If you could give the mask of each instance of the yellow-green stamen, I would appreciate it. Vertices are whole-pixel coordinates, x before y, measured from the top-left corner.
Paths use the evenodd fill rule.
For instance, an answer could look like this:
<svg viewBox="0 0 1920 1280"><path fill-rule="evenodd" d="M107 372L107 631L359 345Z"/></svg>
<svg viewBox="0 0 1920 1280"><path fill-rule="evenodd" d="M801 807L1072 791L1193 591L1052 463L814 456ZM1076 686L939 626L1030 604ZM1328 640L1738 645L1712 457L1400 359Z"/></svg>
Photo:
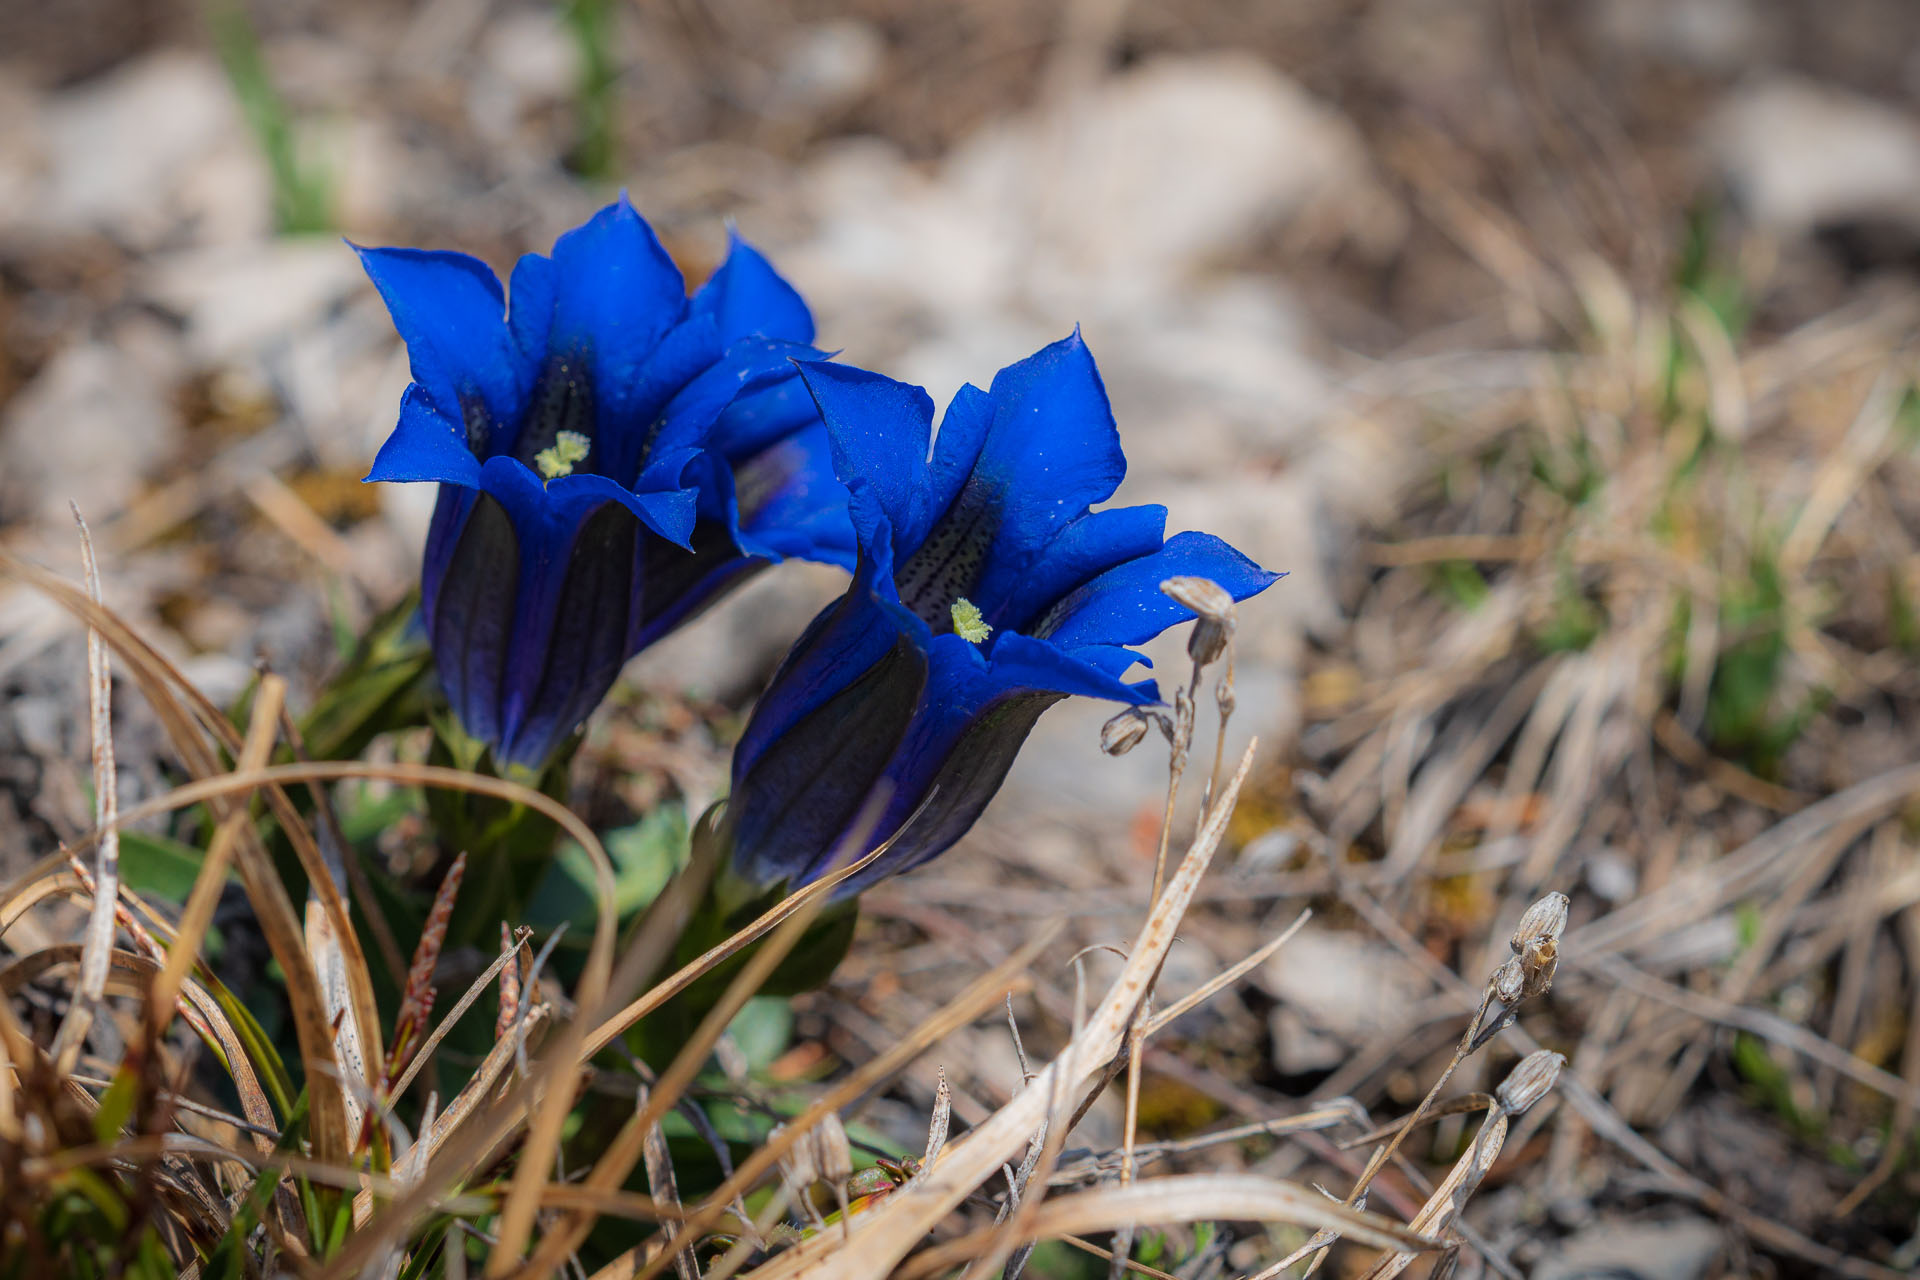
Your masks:
<svg viewBox="0 0 1920 1280"><path fill-rule="evenodd" d="M535 454L534 461L544 480L548 481L571 474L575 465L585 460L590 452L591 440L581 432L559 431L553 445Z"/></svg>
<svg viewBox="0 0 1920 1280"><path fill-rule="evenodd" d="M987 639L993 628L985 622L979 608L962 596L954 601L950 610L954 633L970 643L981 644Z"/></svg>

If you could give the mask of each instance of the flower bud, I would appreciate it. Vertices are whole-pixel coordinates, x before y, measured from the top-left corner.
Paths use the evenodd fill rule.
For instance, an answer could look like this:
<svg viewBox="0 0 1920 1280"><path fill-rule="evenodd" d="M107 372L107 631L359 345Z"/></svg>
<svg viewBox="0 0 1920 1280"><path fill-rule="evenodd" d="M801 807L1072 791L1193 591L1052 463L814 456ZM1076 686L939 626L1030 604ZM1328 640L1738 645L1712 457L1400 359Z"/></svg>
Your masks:
<svg viewBox="0 0 1920 1280"><path fill-rule="evenodd" d="M1565 1057L1559 1053L1544 1049L1533 1052L1517 1064L1495 1091L1495 1097L1507 1115L1517 1115L1526 1111L1552 1089L1566 1063Z"/></svg>
<svg viewBox="0 0 1920 1280"><path fill-rule="evenodd" d="M1108 720L1102 727L1100 740L1101 750L1111 756L1119 756L1127 754L1144 738L1151 726L1148 716L1138 708L1128 707Z"/></svg>
<svg viewBox="0 0 1920 1280"><path fill-rule="evenodd" d="M1196 614L1197 620L1189 640L1188 651L1193 660L1202 667L1220 658L1232 638L1236 627L1236 610L1232 596L1217 583L1207 578L1183 575L1162 581L1159 588L1167 596Z"/></svg>

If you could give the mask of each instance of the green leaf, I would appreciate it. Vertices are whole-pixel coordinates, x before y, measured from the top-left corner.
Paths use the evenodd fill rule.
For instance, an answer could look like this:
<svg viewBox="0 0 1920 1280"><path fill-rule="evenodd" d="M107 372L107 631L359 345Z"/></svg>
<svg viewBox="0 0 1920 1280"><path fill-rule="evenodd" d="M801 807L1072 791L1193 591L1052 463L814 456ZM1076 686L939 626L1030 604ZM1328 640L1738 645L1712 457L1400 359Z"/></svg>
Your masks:
<svg viewBox="0 0 1920 1280"><path fill-rule="evenodd" d="M614 869L616 914L625 920L650 904L688 860L688 827L685 811L672 805L654 811L639 822L606 834L603 841ZM596 907L593 867L589 856L575 841L564 840L533 895L525 917L538 931L549 932L563 923L569 925L569 936L584 946L594 926Z"/></svg>
<svg viewBox="0 0 1920 1280"><path fill-rule="evenodd" d="M200 849L169 837L131 830L121 830L121 881L138 894L183 904L190 894L204 859L204 852ZM229 870L228 880L238 884L238 870Z"/></svg>
<svg viewBox="0 0 1920 1280"><path fill-rule="evenodd" d="M104 1146L116 1143L131 1116L138 1095L138 1081L132 1072L123 1065L115 1074L111 1084L101 1096L93 1121L96 1140Z"/></svg>
<svg viewBox="0 0 1920 1280"><path fill-rule="evenodd" d="M282 1117L292 1117L296 1104L291 1076L272 1041L248 1007L236 998L225 985L203 970L198 975L230 1022L261 1082Z"/></svg>
<svg viewBox="0 0 1920 1280"><path fill-rule="evenodd" d="M1447 560L1434 565L1430 575L1433 585L1459 608L1471 611L1482 605L1490 593L1488 584L1475 565L1465 560Z"/></svg>
<svg viewBox="0 0 1920 1280"><path fill-rule="evenodd" d="M793 1016L788 999L774 996L759 996L748 1000L730 1024L728 1029L751 1070L761 1072L767 1069L790 1045L793 1027Z"/></svg>

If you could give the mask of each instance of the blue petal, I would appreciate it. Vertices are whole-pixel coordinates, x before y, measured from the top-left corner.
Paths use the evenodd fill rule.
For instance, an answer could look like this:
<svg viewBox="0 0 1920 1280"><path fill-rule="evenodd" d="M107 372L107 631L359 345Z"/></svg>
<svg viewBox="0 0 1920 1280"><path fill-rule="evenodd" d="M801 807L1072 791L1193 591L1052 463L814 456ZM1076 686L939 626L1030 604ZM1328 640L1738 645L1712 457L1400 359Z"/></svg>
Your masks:
<svg viewBox="0 0 1920 1280"><path fill-rule="evenodd" d="M1077 674L1058 679L1044 668L1054 659L1042 656L1032 665L1016 644L1013 662L984 661L977 647L952 634L933 637L925 692L884 774L892 795L869 845L893 838L889 852L842 893L854 892L878 879L918 866L938 855L964 835L995 794L1039 714L1063 695L1049 687L1053 683L1083 684ZM824 848L805 878L815 878L826 871ZM1038 672L1045 676L1037 686L1029 679ZM1105 683L1089 673L1104 695Z"/></svg>
<svg viewBox="0 0 1920 1280"><path fill-rule="evenodd" d="M591 510L610 501L624 507L654 533L684 547L694 528L698 493L686 487L636 493L601 475L580 472L545 483L518 460L502 456L491 459L481 468L481 487L507 508L524 540L531 537L544 544L550 540L569 540Z"/></svg>
<svg viewBox="0 0 1920 1280"><path fill-rule="evenodd" d="M494 423L510 421L517 415L529 376L512 343L505 318L505 302L498 279L484 263L468 255L453 252L352 246L382 297L407 348L413 379L423 390L430 405L453 422L465 423L465 408L476 400Z"/></svg>
<svg viewBox="0 0 1920 1280"><path fill-rule="evenodd" d="M742 554L725 521L703 518L696 523L688 549L671 545L659 538L642 540L634 587L636 629L631 646L636 653L692 618L770 562Z"/></svg>
<svg viewBox="0 0 1920 1280"><path fill-rule="evenodd" d="M926 753L904 743L897 756L932 766L914 771L916 786L897 790L896 796L912 796L911 803L891 804L880 826L881 837L894 840L884 856L835 892L843 898L855 895L880 879L916 868L947 850L968 832L996 794L1039 716L1060 697L1049 693L1013 693L982 707L960 726L942 752ZM814 876L829 869L821 865Z"/></svg>
<svg viewBox="0 0 1920 1280"><path fill-rule="evenodd" d="M439 488L434 511L430 522L423 555L421 582L421 612L426 619L434 616L440 585L446 573L473 506L480 495L478 489L443 483Z"/></svg>
<svg viewBox="0 0 1920 1280"><path fill-rule="evenodd" d="M640 549L661 545L650 531L660 526L693 530L693 490L635 495L603 476L576 473L544 484L514 458L494 457L481 469L483 496L476 500L429 604L431 633L444 687L466 731L490 743L502 763L539 768L603 697L644 628ZM449 535L439 532L434 544L445 546Z"/></svg>
<svg viewBox="0 0 1920 1280"><path fill-rule="evenodd" d="M638 485L643 471L657 475L657 461L662 455L702 447L715 412L707 403L694 404L690 412L671 408L694 385L700 385L723 353L718 334L709 317L694 317L670 330L623 389L623 417L613 423L603 414L601 424L615 427L597 434L594 447L603 451L592 467L626 484Z"/></svg>
<svg viewBox="0 0 1920 1280"><path fill-rule="evenodd" d="M937 515L945 512L959 496L970 478L994 422L995 402L990 395L969 383L960 388L944 413L934 444L929 470L930 510Z"/></svg>
<svg viewBox="0 0 1920 1280"><path fill-rule="evenodd" d="M985 501L998 505L999 523L974 600L983 606L1009 598L1043 551L1066 526L1112 495L1125 474L1125 459L1104 388L1094 362L1077 333L999 372L990 388L995 417L960 502ZM986 491L977 500L975 487Z"/></svg>
<svg viewBox="0 0 1920 1280"><path fill-rule="evenodd" d="M739 341L696 377L677 390L667 404L653 433L652 448L656 450L683 447L719 448L712 437L722 416L740 397L795 377L795 362L819 354L811 348L777 340L752 338ZM729 456L738 456L738 447L721 450Z"/></svg>
<svg viewBox="0 0 1920 1280"><path fill-rule="evenodd" d="M1157 552L1164 542L1165 508L1149 505L1096 511L1068 525L1003 600L994 601L983 593L979 601L988 623L1003 630L1026 630L1035 617L1088 581L1116 565Z"/></svg>
<svg viewBox="0 0 1920 1280"><path fill-rule="evenodd" d="M583 351L591 363L597 409L603 423L628 418L636 391L635 377L665 333L680 321L687 307L683 277L650 228L623 196L582 225L560 236L552 251L554 302L548 350Z"/></svg>
<svg viewBox="0 0 1920 1280"><path fill-rule="evenodd" d="M497 757L506 763L539 769L603 699L630 653L636 542L645 536L627 513L609 504L588 514L567 543L562 557L523 577L514 615L514 640L507 663Z"/></svg>
<svg viewBox="0 0 1920 1280"><path fill-rule="evenodd" d="M543 255L527 253L517 261L510 278L508 326L524 368L541 369L548 356L558 287L554 262Z"/></svg>
<svg viewBox="0 0 1920 1280"><path fill-rule="evenodd" d="M1189 532L1176 535L1159 551L1108 570L1059 601L1033 629L1033 633L1068 651L1083 645L1133 645L1147 641L1168 628L1195 616L1159 590L1160 582L1180 574L1211 578L1237 600L1249 599L1285 575L1264 570L1222 540L1208 534Z"/></svg>
<svg viewBox="0 0 1920 1280"><path fill-rule="evenodd" d="M789 368L785 376L777 376L744 388L720 415L710 434L707 447L731 462L740 460L797 431L820 424L819 411L796 369Z"/></svg>
<svg viewBox="0 0 1920 1280"><path fill-rule="evenodd" d="M797 557L853 569L858 546L847 510L848 494L832 472L831 447L825 428L816 421L728 469L723 466L726 506L739 548L748 554L774 560Z"/></svg>
<svg viewBox="0 0 1920 1280"><path fill-rule="evenodd" d="M694 313L714 316L724 345L748 336L761 336L811 344L815 334L813 318L799 294L756 249L730 230L728 257L690 301Z"/></svg>
<svg viewBox="0 0 1920 1280"><path fill-rule="evenodd" d="M769 886L788 880L796 885L818 878L838 853L857 858L866 849L845 846L862 831L870 800L893 752L912 721L926 681L926 657L905 632L879 631L890 645L848 674L848 680L803 707L787 728L744 768L737 757L727 819L734 859L752 882ZM826 617L815 625L833 625Z"/></svg>
<svg viewBox="0 0 1920 1280"><path fill-rule="evenodd" d="M478 484L481 464L468 447L465 427L435 409L417 382L404 390L396 429L381 446L366 480L395 482L434 481L467 486Z"/></svg>
<svg viewBox="0 0 1920 1280"><path fill-rule="evenodd" d="M853 582L841 599L818 614L789 651L753 712L734 751L733 764L736 783L782 734L894 648L897 636L905 633L921 648L929 641L926 629L890 599L891 553L884 537L857 565Z"/></svg>
<svg viewBox="0 0 1920 1280"><path fill-rule="evenodd" d="M1157 701L1157 694L1142 694L1139 686L1122 682L1116 677L1139 658L1119 646L1089 646L1070 652L1057 645L1016 633L1007 633L994 646L988 667L992 683L1005 690L1049 691L1065 695L1077 695L1133 704ZM1119 661L1118 671L1110 669Z"/></svg>
<svg viewBox="0 0 1920 1280"><path fill-rule="evenodd" d="M524 591L520 535L502 504L476 492L469 500L449 499L457 490L443 488L434 523L433 543L448 550L438 578L424 593L425 615L439 679L456 717L468 734L491 744L499 742L501 689L513 640L518 598Z"/></svg>
<svg viewBox="0 0 1920 1280"><path fill-rule="evenodd" d="M835 472L853 495L853 517L864 544L878 525L876 517L884 516L895 553L905 555L915 548L937 511L930 510L927 478L927 454L932 433L933 403L923 390L854 367L818 362L800 362L801 374L821 413L832 442Z"/></svg>
<svg viewBox="0 0 1920 1280"><path fill-rule="evenodd" d="M883 539L877 556L862 559L847 593L816 616L790 650L752 714L734 753L728 817L736 859L755 882L803 881L832 854L861 811L913 717L927 676L926 629L889 600L890 554Z"/></svg>

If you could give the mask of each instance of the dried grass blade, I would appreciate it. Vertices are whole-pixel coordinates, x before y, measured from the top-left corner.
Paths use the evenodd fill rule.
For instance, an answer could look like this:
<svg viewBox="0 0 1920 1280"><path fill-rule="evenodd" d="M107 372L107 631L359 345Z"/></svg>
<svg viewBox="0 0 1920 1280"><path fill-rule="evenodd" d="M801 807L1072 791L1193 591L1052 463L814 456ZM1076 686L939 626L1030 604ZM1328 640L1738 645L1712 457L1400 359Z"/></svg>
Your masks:
<svg viewBox="0 0 1920 1280"><path fill-rule="evenodd" d="M89 626L87 635L88 693L96 825L109 833L99 842L93 868L93 900L88 919L79 977L67 1015L56 1034L52 1053L58 1074L70 1074L103 995L113 941L119 882L119 844L117 830L117 777L111 721L111 679L107 647L98 629ZM90 532L77 506L70 505L78 527L88 595L97 606L101 601L100 580Z"/></svg>
<svg viewBox="0 0 1920 1280"><path fill-rule="evenodd" d="M155 980L148 1006L149 1017L160 1021L154 1031L162 1033L188 973L194 964L227 875L242 825L252 820L246 807L240 804L217 826L182 912L164 967ZM254 771L264 765L273 744L274 725L285 686L281 681L263 683L256 697L248 732L235 765L238 772ZM138 813L136 809L127 819L134 820Z"/></svg>
<svg viewBox="0 0 1920 1280"><path fill-rule="evenodd" d="M197 780L122 815L122 823L264 786L348 778L372 778L490 795L523 805L553 819L586 850L599 872L611 880L611 869L595 833L570 810L536 790L509 781L436 766L330 761L265 767ZM355 1233L321 1271L322 1276L339 1277L356 1274L384 1251L398 1233L404 1232L421 1212L444 1197L443 1185L456 1181L522 1121L534 1089L517 1086L481 1132L468 1132L456 1153L401 1196L373 1229ZM613 934L610 899L604 899L591 950L578 988L581 1006L593 1010L606 1001ZM551 1047L536 1074L535 1084L558 1062L579 1062L577 1036ZM634 947L628 960L643 949Z"/></svg>
<svg viewBox="0 0 1920 1280"><path fill-rule="evenodd" d="M1143 1034L1151 1036L1237 981L1270 958L1296 934L1312 916L1312 909L1303 909L1297 917L1277 936L1248 956L1148 1020Z"/></svg>
<svg viewBox="0 0 1920 1280"><path fill-rule="evenodd" d="M675 1174L663 1128L656 1119L646 1127L643 1146L643 1159L649 1187L662 1213L676 1218L681 1216L681 1202ZM673 1253L675 1270L680 1280L700 1280L700 1273L691 1242ZM642 1084L635 1100L642 1111L649 1109L650 1091Z"/></svg>
<svg viewBox="0 0 1920 1280"><path fill-rule="evenodd" d="M1468 1199L1497 1159L1506 1138L1510 1121L1505 1110L1495 1109L1486 1119L1467 1151L1463 1153L1409 1224L1415 1232L1431 1236L1444 1231L1463 1209ZM1365 1274L1362 1280L1389 1280L1403 1271L1417 1258L1417 1252L1389 1245L1390 1253L1379 1259Z"/></svg>
<svg viewBox="0 0 1920 1280"><path fill-rule="evenodd" d="M233 804L220 829L236 831L235 860L254 913L283 972L301 1055L308 1068L306 1078L312 1118L310 1129L315 1157L323 1163L345 1167L350 1157L353 1140L345 1082L335 1067L335 1038L324 991L307 949L302 925L278 873L252 826L248 804ZM242 762L258 771L272 742L286 682L271 674L261 681ZM191 951L182 951L183 959L191 959Z"/></svg>
<svg viewBox="0 0 1920 1280"><path fill-rule="evenodd" d="M391 1093L396 1098L402 1096L428 1060L439 1043L498 974L513 961L517 952L503 952L471 984L462 997L435 1027L416 1052L411 1055L404 1072L392 1088ZM496 1035L496 1044L513 1030L510 1026Z"/></svg>
<svg viewBox="0 0 1920 1280"><path fill-rule="evenodd" d="M361 1023L356 1014L344 948L320 897L310 890L304 909L304 942L323 996L326 1023L334 1029L331 1037L332 1063L343 1086L342 1091L348 1131L354 1135L353 1148L358 1149L368 1116L367 1100L372 1096L365 1086L370 1073L369 1046L360 1029Z"/></svg>
<svg viewBox="0 0 1920 1280"><path fill-rule="evenodd" d="M1196 1174L1169 1176L1053 1198L1040 1207L1020 1234L1023 1242L1106 1231L1131 1223L1234 1220L1285 1222L1309 1228L1331 1230L1357 1242L1384 1249L1429 1250L1441 1243L1375 1214L1351 1209L1297 1184L1244 1175ZM934 1275L976 1256L992 1235L991 1229L981 1229L922 1252L896 1271L898 1280L909 1280Z"/></svg>

